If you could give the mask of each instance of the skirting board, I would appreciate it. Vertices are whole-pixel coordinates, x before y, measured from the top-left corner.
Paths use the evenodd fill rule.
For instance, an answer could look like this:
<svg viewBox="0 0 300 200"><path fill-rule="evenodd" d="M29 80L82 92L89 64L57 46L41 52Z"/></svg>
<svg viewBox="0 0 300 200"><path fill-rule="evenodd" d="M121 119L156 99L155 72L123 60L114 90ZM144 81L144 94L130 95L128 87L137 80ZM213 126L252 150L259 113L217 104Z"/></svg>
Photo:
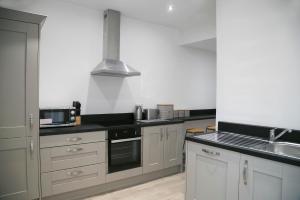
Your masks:
<svg viewBox="0 0 300 200"><path fill-rule="evenodd" d="M57 195L52 196L43 198L41 199L45 200L81 200L88 197L97 195L125 188L144 183L149 181L168 176L178 173L181 171L181 166L176 166L174 167L173 167L154 172L133 177L113 182L107 183L100 185L87 188Z"/></svg>

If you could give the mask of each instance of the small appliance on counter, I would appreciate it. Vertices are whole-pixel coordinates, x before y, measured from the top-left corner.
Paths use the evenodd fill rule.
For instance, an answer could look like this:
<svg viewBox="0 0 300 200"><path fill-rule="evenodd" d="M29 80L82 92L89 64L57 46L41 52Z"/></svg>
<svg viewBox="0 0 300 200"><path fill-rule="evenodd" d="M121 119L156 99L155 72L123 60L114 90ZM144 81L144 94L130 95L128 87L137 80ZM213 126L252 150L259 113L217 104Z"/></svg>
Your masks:
<svg viewBox="0 0 300 200"><path fill-rule="evenodd" d="M176 118L174 119L179 118L179 110L174 110L173 114L173 118Z"/></svg>
<svg viewBox="0 0 300 200"><path fill-rule="evenodd" d="M143 116L143 109L142 105L137 105L135 106L135 110L134 114L135 120L142 120Z"/></svg>
<svg viewBox="0 0 300 200"><path fill-rule="evenodd" d="M76 125L81 125L81 103L78 101L73 101L73 106L76 110L76 114L75 121Z"/></svg>
<svg viewBox="0 0 300 200"><path fill-rule="evenodd" d="M174 118L179 118L190 117L190 110L174 110L174 116L173 114Z"/></svg>
<svg viewBox="0 0 300 200"><path fill-rule="evenodd" d="M181 118L185 117L185 110L178 110L178 117Z"/></svg>
<svg viewBox="0 0 300 200"><path fill-rule="evenodd" d="M174 115L174 105L172 104L157 104L157 107L159 111L159 118L162 119L173 119Z"/></svg>
<svg viewBox="0 0 300 200"><path fill-rule="evenodd" d="M76 109L72 107L66 108L60 107L58 108L44 108L40 109L40 128L60 127L70 126L74 126L77 124L75 123L76 117Z"/></svg>
<svg viewBox="0 0 300 200"><path fill-rule="evenodd" d="M144 109L144 120L153 120L158 119L159 112L158 109L154 109L146 108L148 109Z"/></svg>
<svg viewBox="0 0 300 200"><path fill-rule="evenodd" d="M190 117L190 110L185 110L184 118L185 117Z"/></svg>

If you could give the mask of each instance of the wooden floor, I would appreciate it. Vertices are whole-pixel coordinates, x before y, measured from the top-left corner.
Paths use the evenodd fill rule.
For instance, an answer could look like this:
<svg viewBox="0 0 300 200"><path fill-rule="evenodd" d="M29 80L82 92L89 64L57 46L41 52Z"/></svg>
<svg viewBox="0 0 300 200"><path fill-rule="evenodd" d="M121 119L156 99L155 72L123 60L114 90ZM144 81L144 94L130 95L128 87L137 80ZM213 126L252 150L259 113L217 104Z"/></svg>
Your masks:
<svg viewBox="0 0 300 200"><path fill-rule="evenodd" d="M156 180L143 184L113 192L98 196L91 197L84 200L184 200L185 177L184 173L171 176L167 177Z"/></svg>

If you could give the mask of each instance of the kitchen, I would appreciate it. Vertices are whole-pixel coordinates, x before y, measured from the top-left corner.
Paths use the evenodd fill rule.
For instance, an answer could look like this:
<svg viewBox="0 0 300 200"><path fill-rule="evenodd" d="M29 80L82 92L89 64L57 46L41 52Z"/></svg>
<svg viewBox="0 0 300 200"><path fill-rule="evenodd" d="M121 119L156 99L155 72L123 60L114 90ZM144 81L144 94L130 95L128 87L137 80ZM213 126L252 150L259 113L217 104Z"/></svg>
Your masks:
<svg viewBox="0 0 300 200"><path fill-rule="evenodd" d="M300 106L299 81L299 26L300 6L298 1L291 0L237 1L218 1L204 0L183 2L177 1L93 1L67 0L63 1L37 0L8 1L0 1L1 43L1 104L0 143L1 175L0 199L200 199L299 199L300 178L299 149L300 122L299 111ZM50 124L67 124L71 127L44 127Z"/></svg>

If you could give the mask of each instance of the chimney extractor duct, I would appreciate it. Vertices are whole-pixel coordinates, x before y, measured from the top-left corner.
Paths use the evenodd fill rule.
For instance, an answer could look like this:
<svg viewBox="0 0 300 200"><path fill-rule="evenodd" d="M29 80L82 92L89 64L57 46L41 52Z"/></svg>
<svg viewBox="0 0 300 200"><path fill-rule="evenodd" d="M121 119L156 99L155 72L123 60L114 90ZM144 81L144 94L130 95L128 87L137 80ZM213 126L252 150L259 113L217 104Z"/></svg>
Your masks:
<svg viewBox="0 0 300 200"><path fill-rule="evenodd" d="M120 15L121 15L119 11L112 10L108 10L104 11L103 35L103 61L99 64L96 67L91 73L92 75L105 76L125 77L132 76L138 76L142 74L120 60Z"/></svg>

